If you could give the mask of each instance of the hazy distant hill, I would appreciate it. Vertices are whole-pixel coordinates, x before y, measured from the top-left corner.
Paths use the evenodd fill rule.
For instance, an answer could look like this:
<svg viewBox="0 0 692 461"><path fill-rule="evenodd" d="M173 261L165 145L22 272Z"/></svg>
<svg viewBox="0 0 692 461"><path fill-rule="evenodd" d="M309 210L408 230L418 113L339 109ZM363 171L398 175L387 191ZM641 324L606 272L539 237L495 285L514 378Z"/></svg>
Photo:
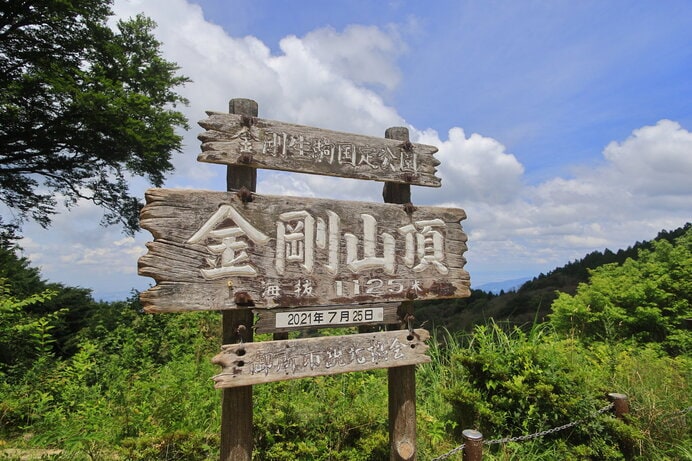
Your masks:
<svg viewBox="0 0 692 461"><path fill-rule="evenodd" d="M483 323L491 317L497 321L520 325L529 325L536 321L542 321L549 312L557 291L573 294L579 283L587 282L590 270L605 264L614 263L622 264L627 258L637 259L639 249L651 249L652 241L637 242L626 249L621 249L616 252L607 249L590 253L578 260L569 263L546 274L542 274L524 283L515 291L495 291L492 286L484 285L484 289L473 289L470 298L450 300L429 301L416 303L415 314L418 323L425 323L425 328L445 328L450 331L469 330L476 324ZM692 223L687 223L683 227L670 231L661 231L654 240L667 240L671 242L692 227Z"/></svg>
<svg viewBox="0 0 692 461"><path fill-rule="evenodd" d="M502 292L515 291L521 287L525 283L532 279L529 277L523 277L521 278L513 279L496 282L491 282L480 285L474 289L494 294L499 294Z"/></svg>

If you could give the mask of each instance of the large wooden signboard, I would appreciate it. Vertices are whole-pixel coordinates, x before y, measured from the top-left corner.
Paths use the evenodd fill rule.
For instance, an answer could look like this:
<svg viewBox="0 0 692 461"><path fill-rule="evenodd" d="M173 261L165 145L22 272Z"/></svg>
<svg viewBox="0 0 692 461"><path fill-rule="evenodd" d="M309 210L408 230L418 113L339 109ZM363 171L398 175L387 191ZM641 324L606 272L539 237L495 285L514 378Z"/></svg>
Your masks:
<svg viewBox="0 0 692 461"><path fill-rule="evenodd" d="M255 168L270 169L427 186L439 187L442 181L434 175L440 162L432 156L438 149L433 146L334 131L239 115L208 112L209 118L199 122L207 131L199 135L203 151L198 157L198 161L231 165L238 164Z"/></svg>
<svg viewBox="0 0 692 461"><path fill-rule="evenodd" d="M222 346L222 352L211 360L222 367L222 372L213 378L217 388L225 388L300 378L417 364L431 362L430 358L425 354L429 347L424 343L429 337L429 333L421 328L411 332L405 330L338 336L227 345Z"/></svg>
<svg viewBox="0 0 692 461"><path fill-rule="evenodd" d="M158 284L140 296L144 309L150 312L197 310L220 310L244 307L265 308L303 306L325 306L397 301L464 297L469 295L469 275L463 268L467 239L459 223L465 216L464 211L456 208L424 207L410 208L400 205L304 198L207 191L151 189L146 194L147 204L141 213L141 226L153 233L155 240L147 245L149 252L139 259L139 274L154 278Z"/></svg>
<svg viewBox="0 0 692 461"><path fill-rule="evenodd" d="M158 283L139 297L147 312L169 312L199 310L223 310L223 351L212 360L223 368L214 378L217 388L222 388L221 461L250 461L252 457L252 385L260 383L388 367L390 459L394 461L416 460L415 365L431 361L426 355L429 332L413 329L413 300L469 297L469 274L464 270L466 239L459 222L466 218L463 209L412 206L409 185L440 186L440 179L435 176L438 161L433 157L436 147L410 143L407 128L389 127L383 139L256 118L259 109L253 100L233 99L229 104L230 114L207 112L208 118L199 122L207 131L198 137L204 142L198 161L227 164L227 192L149 189L139 224L154 235L154 241L147 244L149 252L139 259L139 275L151 277ZM257 168L383 181L384 204L254 195ZM384 324L408 325L408 329L354 335L285 340L286 332L298 329ZM253 330L275 333L275 341L253 343Z"/></svg>

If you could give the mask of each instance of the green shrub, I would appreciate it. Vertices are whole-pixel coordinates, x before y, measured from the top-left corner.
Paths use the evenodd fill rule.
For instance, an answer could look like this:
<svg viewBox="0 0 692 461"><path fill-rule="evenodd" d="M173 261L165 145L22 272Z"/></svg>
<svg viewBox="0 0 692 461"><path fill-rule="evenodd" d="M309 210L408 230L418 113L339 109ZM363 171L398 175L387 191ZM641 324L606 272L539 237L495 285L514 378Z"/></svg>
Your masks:
<svg viewBox="0 0 692 461"><path fill-rule="evenodd" d="M610 347L609 356L601 367L610 369L609 386L629 396L630 413L626 419L627 427L620 429L632 431L635 435L627 439L632 443L622 446L624 451L639 459L676 460L691 460L689 448L692 444L692 415L689 411L692 406L692 394L689 388L689 384L692 377L692 359L688 356L667 357L656 347ZM604 349L603 345L593 349Z"/></svg>
<svg viewBox="0 0 692 461"><path fill-rule="evenodd" d="M387 389L386 370L367 371L266 384L254 387L255 399L255 456L259 459L271 461L304 459L309 460L377 461L388 457L389 450L387 422Z"/></svg>
<svg viewBox="0 0 692 461"><path fill-rule="evenodd" d="M555 440L562 440L561 457L592 457L600 459L620 459L617 434L607 428L602 421L605 417L593 417L597 410L607 405L598 371L588 367L585 351L576 341L559 340L550 334L544 326L536 326L528 333L514 327L509 333L494 323L476 328L466 347L454 347L450 359L450 373L444 394L453 406L452 416L460 429L475 429L483 433L486 440L533 434L580 420L585 421L556 436L546 436L530 445L530 449L556 449ZM529 445L516 444L516 450L525 450Z"/></svg>
<svg viewBox="0 0 692 461"><path fill-rule="evenodd" d="M171 460L202 461L219 459L220 436L216 433L190 432L179 430L159 436L147 436L127 438L122 441L119 455L130 461Z"/></svg>
<svg viewBox="0 0 692 461"><path fill-rule="evenodd" d="M678 355L692 353L692 336L687 325L692 313L692 227L671 244L666 240L653 242L651 250L640 250L638 259L627 259L621 266L615 263L601 266L591 271L589 283L580 284L575 295L561 293L553 303L550 321L556 331L566 336L576 336L588 344L595 341L612 342L633 341L639 344L660 344L669 354Z"/></svg>

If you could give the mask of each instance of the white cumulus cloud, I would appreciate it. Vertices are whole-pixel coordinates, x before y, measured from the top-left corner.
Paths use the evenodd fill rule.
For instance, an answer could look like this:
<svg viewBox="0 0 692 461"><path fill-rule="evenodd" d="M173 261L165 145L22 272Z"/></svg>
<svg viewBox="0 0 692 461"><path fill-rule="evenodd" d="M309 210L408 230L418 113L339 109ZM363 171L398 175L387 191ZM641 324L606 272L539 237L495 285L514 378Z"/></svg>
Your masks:
<svg viewBox="0 0 692 461"><path fill-rule="evenodd" d="M612 142L604 149L604 156L610 165L609 179L618 182L631 193L652 196L673 196L680 195L689 196L692 192L692 133L682 128L679 123L669 120L661 120L653 126L647 126L634 130L629 138L622 142Z"/></svg>
<svg viewBox="0 0 692 461"><path fill-rule="evenodd" d="M463 207L469 218L462 223L469 236L468 268L473 281L514 278L548 270L596 249L619 248L656 235L659 230L678 227L692 216L692 133L673 120L662 120L650 126L634 127L631 136L604 146L602 162L596 166L577 168L570 177L556 177L531 186L526 182L521 158L508 151L503 141L454 127L443 136L431 128L410 126L412 141L437 146L442 188L412 187L413 204L448 205ZM394 90L402 77L396 59L407 48L393 27L350 26L340 30L321 28L302 36L284 36L275 52L255 36L238 37L205 20L200 7L182 0L115 0L114 10L123 19L142 12L157 22L156 36L162 43L166 59L177 62L183 74L194 80L180 91L190 100L190 106L183 109L193 128L184 134L185 152L175 156L176 173L167 181L167 187L225 190L225 166L197 163L199 148L197 121L205 117L205 110L226 111L228 99L238 97L255 99L259 104L260 117L381 137L387 127L409 125L398 112L386 104L379 92ZM147 286L152 280L134 275L138 258L151 236L143 231L134 239L124 239L118 228L98 228L101 215L99 208L86 204L56 219L48 232L28 225L24 245L34 263L44 267L47 279L106 290L112 284L114 291ZM261 171L257 192L381 202L381 183Z"/></svg>
<svg viewBox="0 0 692 461"><path fill-rule="evenodd" d="M421 133L418 138L419 142L437 146L439 150L435 157L442 163L437 169L443 182L444 195L448 200L464 203L505 203L513 199L522 186L523 165L511 154L506 152L505 147L497 140L474 133L467 137L463 129L458 126L449 130L447 140L441 140L435 130L427 130ZM429 197L436 192L430 192Z"/></svg>
<svg viewBox="0 0 692 461"><path fill-rule="evenodd" d="M624 248L639 240L653 238L661 229L673 229L692 219L692 138L692 134L674 121L662 120L655 124L635 129L625 141L612 141L603 149L603 162L595 167L576 169L573 176L568 178L556 177L534 186L522 186L510 202L485 203L478 201L462 202L469 215L470 241L469 261L477 260L482 271L490 271L499 266L523 263L527 267L556 267L595 250ZM499 264L493 257L503 258Z"/></svg>

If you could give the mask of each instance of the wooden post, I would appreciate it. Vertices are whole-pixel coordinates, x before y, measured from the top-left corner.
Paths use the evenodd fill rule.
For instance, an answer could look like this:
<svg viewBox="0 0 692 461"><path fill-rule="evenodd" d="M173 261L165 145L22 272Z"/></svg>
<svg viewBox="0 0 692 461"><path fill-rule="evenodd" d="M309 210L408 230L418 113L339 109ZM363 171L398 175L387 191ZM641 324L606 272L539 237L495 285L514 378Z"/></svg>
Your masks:
<svg viewBox="0 0 692 461"><path fill-rule="evenodd" d="M613 407L615 415L618 419L622 419L623 415L628 414L629 412L629 406L628 397L626 394L616 393L608 393L608 399L613 403Z"/></svg>
<svg viewBox="0 0 692 461"><path fill-rule="evenodd" d="M416 459L416 401L415 378L415 365L396 367L388 369L388 381L390 456L390 461L411 461ZM385 182L383 189L383 198L386 203L408 204L411 200L410 185ZM406 127L393 127L386 130L385 137L389 139L395 139L405 142L409 142L409 133ZM403 322L413 315L413 301L407 301L402 303L399 309L400 318Z"/></svg>
<svg viewBox="0 0 692 461"><path fill-rule="evenodd" d="M462 456L463 461L482 461L483 434L473 429L467 429L462 432L462 436L464 440L464 448Z"/></svg>
<svg viewBox="0 0 692 461"><path fill-rule="evenodd" d="M410 185L390 182L385 182L383 188L383 198L385 203L390 203L405 204L411 202L411 198ZM409 130L405 127L390 127L385 132L385 138L399 140L405 142L409 142Z"/></svg>
<svg viewBox="0 0 692 461"><path fill-rule="evenodd" d="M222 389L221 436L221 442L220 461L252 461L253 429L252 386ZM253 339L253 313L250 309L223 310L223 344L233 344L241 341L250 343ZM256 180L257 172L255 168L244 166L228 166L227 171L227 190L231 191L245 188L251 191L256 191ZM247 99L232 99L229 103L229 113L238 114L254 117L258 117L258 106L255 101Z"/></svg>
<svg viewBox="0 0 692 461"><path fill-rule="evenodd" d="M237 165L227 167L227 190L238 190L244 187L253 192L256 192L257 171L255 168ZM254 117L258 117L258 105L254 100L237 98L229 101L229 113Z"/></svg>
<svg viewBox="0 0 692 461"><path fill-rule="evenodd" d="M232 167L227 167L227 190L237 190L243 187L253 192L256 192L257 170L251 167L237 165ZM254 117L258 117L258 105L254 100L237 98L229 101L229 113L249 116ZM276 333L272 335L274 340L281 340L288 339L288 333Z"/></svg>

